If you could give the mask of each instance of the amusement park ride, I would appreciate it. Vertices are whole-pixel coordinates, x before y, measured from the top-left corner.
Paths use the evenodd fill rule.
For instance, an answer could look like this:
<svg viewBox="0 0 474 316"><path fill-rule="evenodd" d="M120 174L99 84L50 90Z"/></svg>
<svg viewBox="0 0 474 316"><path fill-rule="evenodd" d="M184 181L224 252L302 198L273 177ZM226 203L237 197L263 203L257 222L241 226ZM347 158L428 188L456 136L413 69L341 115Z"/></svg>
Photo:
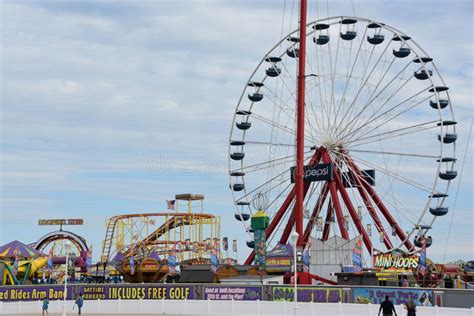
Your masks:
<svg viewBox="0 0 474 316"><path fill-rule="evenodd" d="M220 218L214 215L203 212L203 207L204 196L197 194L177 194L175 198L174 210L171 212L117 215L108 220L105 238L103 243L101 260L104 264L104 269L110 261L128 282L149 282L160 281L167 275L172 274L169 270L169 259L171 255L175 261L180 263L180 267L197 263L209 263L211 251L216 250L219 258L220 252L213 241L220 240Z"/></svg>
<svg viewBox="0 0 474 316"><path fill-rule="evenodd" d="M236 219L241 222L252 241L254 236L249 221L255 211L250 207L254 194L265 194L269 200L266 212L271 221L265 231L269 247L287 243L293 229L298 235L297 247L304 248L311 236L326 241L333 234L348 240L360 236L368 254L378 251L404 250L408 254L421 253L432 244L432 238L426 235L438 218L449 213L446 205L450 183L458 175L455 169L456 125L448 90L431 57L408 35L384 23L363 18L340 16L307 22L307 0L300 0L299 28L283 37L262 59L246 83L236 108L229 139L229 166L230 186L237 210ZM245 263L250 265L255 259L254 243L247 242L252 251ZM372 239L369 227L375 227L379 238ZM425 280L430 271L421 271Z"/></svg>

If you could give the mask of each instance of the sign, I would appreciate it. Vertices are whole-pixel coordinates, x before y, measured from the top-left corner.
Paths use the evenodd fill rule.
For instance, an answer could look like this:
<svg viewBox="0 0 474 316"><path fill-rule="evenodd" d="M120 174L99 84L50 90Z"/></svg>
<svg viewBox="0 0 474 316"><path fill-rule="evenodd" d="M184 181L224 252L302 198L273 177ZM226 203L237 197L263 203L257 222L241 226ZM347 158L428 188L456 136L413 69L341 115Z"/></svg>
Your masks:
<svg viewBox="0 0 474 316"><path fill-rule="evenodd" d="M238 286L234 287L228 286L205 286L204 291L204 300L210 299L211 300L244 300L248 301L249 300L254 301L263 299L262 294L263 290L262 286Z"/></svg>
<svg viewBox="0 0 474 316"><path fill-rule="evenodd" d="M396 305L406 304L411 298L417 306L433 306L433 290L417 289L411 289L389 288L353 288L353 294L354 302L368 304L368 303L375 304L380 304L385 298L385 296L389 296L390 300Z"/></svg>
<svg viewBox="0 0 474 316"><path fill-rule="evenodd" d="M292 266L293 254L293 247L289 244L277 244L271 251L267 253L266 260L266 270L269 272L283 272L290 271Z"/></svg>
<svg viewBox="0 0 474 316"><path fill-rule="evenodd" d="M342 175L342 181L345 188L347 188L356 187L356 183L353 172L343 172ZM371 169L367 170L361 170L362 175L365 182L371 186L375 186L375 170Z"/></svg>
<svg viewBox="0 0 474 316"><path fill-rule="evenodd" d="M39 219L38 221L38 225L42 226L51 225L83 225L84 221L83 219Z"/></svg>
<svg viewBox="0 0 474 316"><path fill-rule="evenodd" d="M336 303L342 301L342 289L328 288L320 288L298 287L297 292L297 298L298 302L307 302L330 303ZM287 301L294 302L294 287L273 287L273 301Z"/></svg>
<svg viewBox="0 0 474 316"><path fill-rule="evenodd" d="M382 253L374 255L374 261L373 265L375 270L388 270L394 272L410 272L418 267L419 263L419 255L406 255L403 251L399 250L395 250L388 253Z"/></svg>
<svg viewBox="0 0 474 316"><path fill-rule="evenodd" d="M67 297L68 301L74 299L74 293L83 293L84 300L111 300L124 299L133 300L137 299L158 300L164 299L175 300L184 300L197 298L193 287L185 285L160 285L156 284L152 285L119 285L108 284L104 285L68 285ZM0 302L5 301L37 301L46 298L50 300L62 300L64 287L61 285L40 285L38 286L22 286L0 287Z"/></svg>
<svg viewBox="0 0 474 316"><path fill-rule="evenodd" d="M327 181L332 180L333 176L333 163L327 164L319 164L315 166L304 166L303 180L307 182L322 181ZM295 167L291 167L290 171L291 173L291 183L295 183Z"/></svg>

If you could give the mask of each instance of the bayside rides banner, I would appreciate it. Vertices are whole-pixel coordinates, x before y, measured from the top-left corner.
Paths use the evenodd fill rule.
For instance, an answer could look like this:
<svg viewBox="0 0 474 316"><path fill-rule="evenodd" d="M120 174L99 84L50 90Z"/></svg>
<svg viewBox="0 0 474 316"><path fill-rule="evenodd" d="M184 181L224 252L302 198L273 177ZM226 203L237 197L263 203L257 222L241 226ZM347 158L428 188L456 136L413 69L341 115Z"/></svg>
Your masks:
<svg viewBox="0 0 474 316"><path fill-rule="evenodd" d="M302 287L298 286L297 291L297 298L298 302L307 302L330 303L334 303L342 301L342 289L332 288L318 288ZM273 301L294 301L294 287L273 287Z"/></svg>
<svg viewBox="0 0 474 316"><path fill-rule="evenodd" d="M179 300L192 299L196 298L194 287L187 285L128 285L107 284L103 285L74 285L68 286L68 292L67 299L72 300L81 292L85 300L114 300L119 299L132 300L136 299L157 300L165 299L172 300ZM50 300L63 299L63 291L64 287L60 285L24 286L0 287L0 301L29 301L40 300L47 298Z"/></svg>
<svg viewBox="0 0 474 316"><path fill-rule="evenodd" d="M383 288L353 288L353 294L354 302L368 304L368 303L375 304L380 304L384 300L386 295L389 296L390 300L396 305L405 304L408 300L412 299L417 306L433 306L433 290L417 289Z"/></svg>
<svg viewBox="0 0 474 316"><path fill-rule="evenodd" d="M204 286L204 299L217 300L262 300L262 296L263 288L262 286Z"/></svg>
<svg viewBox="0 0 474 316"><path fill-rule="evenodd" d="M0 302L5 301L33 301L42 300L47 297L50 300L59 300L63 299L64 287L59 285L53 285L49 286L10 286L0 287ZM68 295L68 299L70 299L70 295Z"/></svg>

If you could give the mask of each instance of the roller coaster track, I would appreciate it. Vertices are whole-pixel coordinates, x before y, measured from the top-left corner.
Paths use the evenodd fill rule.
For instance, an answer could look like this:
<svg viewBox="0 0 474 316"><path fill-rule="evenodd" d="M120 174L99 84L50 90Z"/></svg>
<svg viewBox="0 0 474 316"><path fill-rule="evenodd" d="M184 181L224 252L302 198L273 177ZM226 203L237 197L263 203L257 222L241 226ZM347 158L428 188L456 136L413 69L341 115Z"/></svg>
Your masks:
<svg viewBox="0 0 474 316"><path fill-rule="evenodd" d="M119 221L130 218L149 217L169 217L164 223L142 240L133 245L124 253L125 257L129 253L131 248L135 248L137 246L146 246L154 243L162 236L169 231L178 227L190 225L194 225L196 220L205 219L210 219L216 217L211 214L175 213L144 213L142 214L133 214L119 215L112 217L108 220L105 237L103 245L101 259L104 263L109 261L110 253L111 253L116 226Z"/></svg>

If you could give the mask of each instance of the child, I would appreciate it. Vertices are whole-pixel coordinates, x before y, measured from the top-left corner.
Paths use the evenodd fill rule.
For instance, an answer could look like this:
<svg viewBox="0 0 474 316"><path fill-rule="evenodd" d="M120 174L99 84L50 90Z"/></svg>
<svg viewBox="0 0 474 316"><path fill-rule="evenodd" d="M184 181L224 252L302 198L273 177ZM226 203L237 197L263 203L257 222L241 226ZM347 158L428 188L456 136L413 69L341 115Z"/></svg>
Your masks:
<svg viewBox="0 0 474 316"><path fill-rule="evenodd" d="M43 301L42 311L42 315L44 316L45 314L49 316L48 308L49 302L49 301L46 297Z"/></svg>
<svg viewBox="0 0 474 316"><path fill-rule="evenodd" d="M78 298L76 299L75 304L77 304L78 308L78 315L82 314L81 313L81 309L83 305L84 300L83 299L83 295L84 294L80 293Z"/></svg>

